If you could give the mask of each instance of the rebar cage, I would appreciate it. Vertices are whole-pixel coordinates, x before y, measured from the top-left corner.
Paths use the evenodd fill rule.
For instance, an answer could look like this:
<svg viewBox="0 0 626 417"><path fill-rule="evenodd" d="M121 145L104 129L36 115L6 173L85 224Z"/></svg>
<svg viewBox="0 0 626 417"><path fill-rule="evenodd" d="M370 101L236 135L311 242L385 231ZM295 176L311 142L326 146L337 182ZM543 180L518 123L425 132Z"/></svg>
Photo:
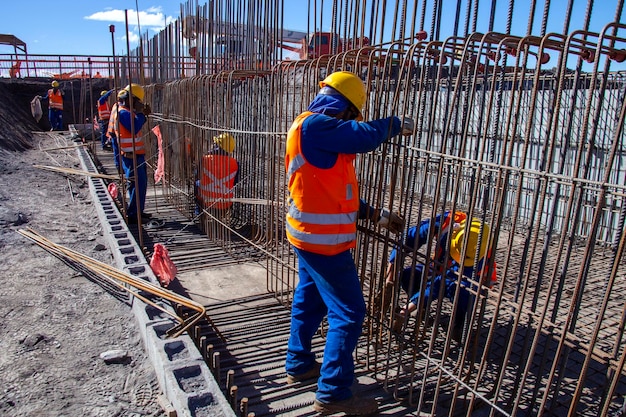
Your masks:
<svg viewBox="0 0 626 417"><path fill-rule="evenodd" d="M297 281L297 261L284 235L287 193L284 161L286 134L294 118L305 109L318 91L318 82L335 70L350 70L362 77L368 92L365 121L394 115L414 118L417 131L410 137L391 137L378 150L356 157L361 197L372 205L403 214L409 227L448 211L461 211L491 226L480 238L488 241L498 280L492 285L474 274L462 289L460 275L455 292L469 291L470 308L459 318L457 297L421 301L417 312L398 321L397 309L408 301L397 279L384 309L380 304L391 248L400 247L403 237L361 220L354 257L361 279L368 312L356 356L397 399L408 402L417 415L624 415L626 348L622 335L626 318L624 258L626 205L625 78L619 64L625 60L625 24L604 22L601 30L590 31L592 1L588 2L582 31L569 29L575 2L556 12L546 0L541 18L533 1L525 35L513 35L514 3L493 1L489 21L481 25L478 1L456 1L454 32L446 37L439 29L445 15L440 1L432 4L431 36L426 35L427 2L371 2L351 1L332 3L331 27L351 48L334 47L331 53L306 60L284 60L274 53L254 51L236 62L226 55L213 56L211 46L218 22L235 22L243 35L275 42L283 27L281 2L211 2L211 6L198 7L189 2L181 8L181 18L145 44L141 65L123 67L122 79L144 78L153 113L146 129L160 129L165 170L162 186L168 200L232 254L241 259L265 260L268 290L288 307ZM232 208L222 212L199 206L195 194L201 158L213 147L212 137L224 132L234 135L240 171ZM396 268L430 262L437 236L433 234L421 249L404 248ZM562 34L547 33L547 19L562 16L565 22ZM309 19L316 27L325 10L309 0ZM144 131L153 153L146 160L157 161L156 136ZM433 274L429 269L424 277L414 277L413 284L423 290ZM509 5L500 30L495 11ZM194 47L194 60L182 59L185 47ZM623 2L617 2L615 22L620 20ZM368 45L347 42L366 36ZM385 40L385 25L395 41Z"/></svg>

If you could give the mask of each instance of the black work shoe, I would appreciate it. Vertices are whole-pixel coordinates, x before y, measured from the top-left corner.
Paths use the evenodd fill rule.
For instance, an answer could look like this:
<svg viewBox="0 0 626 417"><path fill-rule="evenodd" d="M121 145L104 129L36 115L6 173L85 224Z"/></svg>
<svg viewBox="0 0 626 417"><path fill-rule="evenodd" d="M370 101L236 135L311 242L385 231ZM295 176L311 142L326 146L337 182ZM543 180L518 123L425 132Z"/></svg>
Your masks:
<svg viewBox="0 0 626 417"><path fill-rule="evenodd" d="M297 375L293 375L287 374L287 384L293 384L298 382L302 382L312 380L317 380L320 375L321 364L319 362L315 362L311 369L304 373Z"/></svg>
<svg viewBox="0 0 626 417"><path fill-rule="evenodd" d="M354 395L346 400L326 402L322 402L316 399L313 405L314 410L322 415L327 415L337 413L344 413L348 415L357 415L366 416L375 414L378 410L378 404L376 400L372 398L362 398Z"/></svg>

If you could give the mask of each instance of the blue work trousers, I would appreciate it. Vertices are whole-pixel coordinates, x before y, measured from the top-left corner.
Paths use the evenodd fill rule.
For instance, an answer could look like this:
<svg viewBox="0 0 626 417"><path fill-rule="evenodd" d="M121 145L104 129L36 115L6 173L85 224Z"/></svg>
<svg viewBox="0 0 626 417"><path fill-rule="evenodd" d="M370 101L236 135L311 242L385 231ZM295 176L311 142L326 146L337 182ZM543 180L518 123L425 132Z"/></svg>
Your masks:
<svg viewBox="0 0 626 417"><path fill-rule="evenodd" d="M61 110L49 108L49 119L51 127L51 129L55 131L59 131L63 130L63 122L62 115L63 111Z"/></svg>
<svg viewBox="0 0 626 417"><path fill-rule="evenodd" d="M107 134L109 120L107 119L105 120L101 119L99 120L98 121L99 127L101 134L101 148L104 149L107 141L107 137L106 132Z"/></svg>
<svg viewBox="0 0 626 417"><path fill-rule="evenodd" d="M453 302L455 295L457 283L457 278L455 272L448 270L446 276L438 275L432 278L426 283L424 291L424 305L426 305L429 299L438 299L441 287L441 282L445 277L444 288L444 297ZM422 263L415 265L415 272L413 276L413 282L411 286L411 268L409 267L404 269L401 276L401 287L407 294L412 303L419 305L420 289L420 285L421 279L425 278L424 267ZM462 318L468 310L469 298L469 294L466 281L461 281L461 289L458 294L459 300L456 308Z"/></svg>
<svg viewBox="0 0 626 417"><path fill-rule="evenodd" d="M119 174L120 170L120 153L118 145L117 140L114 134L112 134L111 141L111 145L113 152L113 157L115 166Z"/></svg>
<svg viewBox="0 0 626 417"><path fill-rule="evenodd" d="M354 378L354 370L353 353L362 330L362 325L366 312L365 304L356 268L349 250L333 256L320 255L295 248L299 264L299 281L295 292L292 306L291 327L286 363L287 374L296 375L307 372L314 365L315 355L311 351L312 339L323 319L327 314L328 328L326 342L316 398L322 402L339 401L352 397L350 389Z"/></svg>
<svg viewBox="0 0 626 417"><path fill-rule="evenodd" d="M137 217L137 206L136 199L138 194L141 212L144 212L146 194L147 190L147 171L145 163L145 158L143 154L136 154L136 160L138 168L134 171L133 161L133 157L122 156L122 165L128 185L129 200L127 210L127 217ZM133 178L136 173L136 177L134 180Z"/></svg>

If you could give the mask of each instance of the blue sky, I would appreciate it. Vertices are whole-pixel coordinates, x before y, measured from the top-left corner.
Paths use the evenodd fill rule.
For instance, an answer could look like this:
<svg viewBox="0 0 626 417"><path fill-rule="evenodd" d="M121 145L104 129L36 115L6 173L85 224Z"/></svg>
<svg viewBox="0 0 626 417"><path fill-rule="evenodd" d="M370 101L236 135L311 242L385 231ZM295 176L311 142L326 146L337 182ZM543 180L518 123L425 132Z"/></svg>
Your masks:
<svg viewBox="0 0 626 417"><path fill-rule="evenodd" d="M12 0L4 2L0 19L0 33L15 35L26 43L30 54L108 55L112 53L110 25L115 25L115 48L118 55L126 52L124 10L128 8L130 30L131 49L136 46L137 34L137 17L134 6L139 5L141 33L148 31L150 38L164 27L165 23L179 17L181 2L168 0L155 3L144 0L106 0L98 2L93 1L59 0L52 2L46 1ZM307 0L285 0L285 29L307 31ZM590 30L599 31L614 18L616 0L595 0ZM515 21L512 34L525 35L529 5L529 0L517 0L514 11ZM563 28L563 13L568 0L553 0L549 16L549 31L561 33ZM573 17L570 31L581 28L588 0L574 0L576 12ZM504 31L507 2L499 0L495 31ZM478 29L485 32L488 21L490 1L482 0ZM444 6L453 15L456 1L444 0ZM540 0L537 4L536 17L540 18L545 3ZM12 53L13 49L7 46L0 46L0 53ZM330 28L329 11L323 24L325 31ZM451 26L452 16L444 22L443 32ZM536 21L533 33L538 33L540 23ZM325 0L325 8L329 9L333 1ZM394 14L392 10L387 12L390 18ZM199 4L205 4L205 0L200 0ZM427 21L431 20L429 11ZM430 1L427 9L431 10Z"/></svg>
<svg viewBox="0 0 626 417"><path fill-rule="evenodd" d="M129 9L129 28L132 32L129 40L133 41L131 49L136 45L137 35L137 16L135 12L136 2L127 0L83 1L70 0L42 1L17 0L4 2L0 19L0 32L14 35L26 43L29 54L108 55L112 54L111 34L109 30L109 25L115 25L115 43L116 55L126 50L124 9ZM138 1L140 11L139 20L142 33L149 32L151 36L164 27L166 21L178 18L180 11L179 1L165 1L160 4ZM3 46L0 53L12 53L12 47Z"/></svg>
<svg viewBox="0 0 626 417"><path fill-rule="evenodd" d="M129 34L132 49L137 45L138 33L136 6L139 5L139 23L142 35L148 32L150 38L163 28L166 23L179 18L181 2L171 1L149 2L145 0L106 0L99 2L92 1L60 0L53 2L37 0L11 0L2 5L2 12L0 16L0 33L13 35L26 43L29 54L112 55L111 35L109 25L115 25L115 51L118 55L126 51L125 15L124 10L128 10ZM292 25L285 28L306 30L307 13L298 5L301 0L287 0L286 13L289 13L289 21ZM13 53L13 47L0 45L0 53ZM199 4L205 4L205 0L200 0Z"/></svg>

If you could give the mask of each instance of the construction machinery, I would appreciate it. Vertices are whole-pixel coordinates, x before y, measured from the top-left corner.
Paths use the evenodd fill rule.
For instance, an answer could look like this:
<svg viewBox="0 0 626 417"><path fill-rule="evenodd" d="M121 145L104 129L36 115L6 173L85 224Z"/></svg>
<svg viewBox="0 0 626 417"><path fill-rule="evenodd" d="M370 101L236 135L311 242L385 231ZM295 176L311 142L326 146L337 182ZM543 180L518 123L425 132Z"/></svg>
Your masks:
<svg viewBox="0 0 626 417"><path fill-rule="evenodd" d="M217 58L224 58L232 62L247 57L256 56L260 61L265 55L272 56L279 49L297 53L297 57L302 60L313 59L326 55L341 53L349 50L362 48L371 45L368 37L344 38L333 32L316 31L309 34L305 32L285 29L285 30L261 29L254 25L217 21L193 15L183 18L182 31L183 38L188 40L188 54L196 60L198 56L198 33L207 34L212 41L210 45L204 45L205 55Z"/></svg>

